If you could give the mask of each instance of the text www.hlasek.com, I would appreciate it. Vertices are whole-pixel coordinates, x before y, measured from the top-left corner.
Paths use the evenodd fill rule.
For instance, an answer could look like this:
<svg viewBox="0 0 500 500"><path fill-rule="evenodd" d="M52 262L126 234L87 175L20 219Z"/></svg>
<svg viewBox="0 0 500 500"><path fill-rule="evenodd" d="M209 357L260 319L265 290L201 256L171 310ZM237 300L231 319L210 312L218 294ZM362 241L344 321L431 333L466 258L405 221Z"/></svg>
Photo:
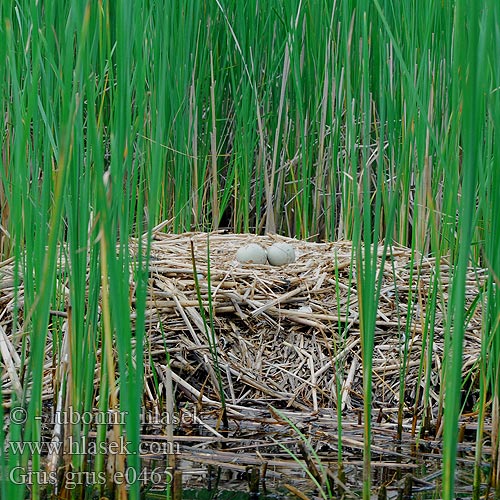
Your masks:
<svg viewBox="0 0 500 500"><path fill-rule="evenodd" d="M98 454L115 455L132 455L139 454L170 455L179 453L179 447L178 443L162 441L150 441L140 442L137 450L130 450L131 443L125 440L124 436L120 436L119 441L105 442L97 442L84 436L79 440L74 440L72 435L64 442L35 442L29 441L25 442L17 441L9 442L8 447L10 451L16 454L22 454L26 452L43 455L47 453L50 455L64 452L71 455L94 455Z"/></svg>

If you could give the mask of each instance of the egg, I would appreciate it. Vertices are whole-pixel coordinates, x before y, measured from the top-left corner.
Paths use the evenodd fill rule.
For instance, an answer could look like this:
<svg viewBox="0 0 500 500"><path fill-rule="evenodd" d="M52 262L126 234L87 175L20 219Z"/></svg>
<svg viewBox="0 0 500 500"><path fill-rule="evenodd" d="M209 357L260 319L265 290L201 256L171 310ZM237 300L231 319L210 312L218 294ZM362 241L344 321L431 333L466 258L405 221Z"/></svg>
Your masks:
<svg viewBox="0 0 500 500"><path fill-rule="evenodd" d="M280 266L294 262L296 258L294 248L290 245L286 243L276 243L267 249L267 257L270 264L274 266Z"/></svg>
<svg viewBox="0 0 500 500"><path fill-rule="evenodd" d="M255 243L251 243L238 249L236 254L236 258L239 262L243 263L264 264L267 262L267 255L266 251L263 247Z"/></svg>

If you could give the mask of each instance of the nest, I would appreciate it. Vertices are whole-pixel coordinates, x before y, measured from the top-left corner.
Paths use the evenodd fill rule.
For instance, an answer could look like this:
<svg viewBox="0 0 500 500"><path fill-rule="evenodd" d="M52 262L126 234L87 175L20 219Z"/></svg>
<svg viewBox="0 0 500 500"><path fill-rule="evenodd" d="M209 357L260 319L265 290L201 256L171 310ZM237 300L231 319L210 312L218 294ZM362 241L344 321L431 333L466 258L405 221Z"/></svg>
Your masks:
<svg viewBox="0 0 500 500"><path fill-rule="evenodd" d="M208 266L207 235L198 233L179 235L156 234L151 253L147 329L151 345L163 345L162 328L172 348L172 371L181 391L189 400L221 401L214 366L216 362L222 375L226 402L237 409L269 404L306 411L341 407L344 413L354 412L363 407L362 341L360 331L359 288L351 243L345 241L321 244L274 236L257 236L214 233L209 236L210 267ZM408 248L390 247L382 262L383 246L378 248L378 269L382 274L374 337L373 364L373 407L387 415L397 411L402 397L405 410L418 415L427 379L430 389L430 406L437 408L441 391L446 316L451 268L449 262L414 256ZM463 378L468 381L464 396L472 405L476 391L477 362L481 343L481 311L476 302L481 274L471 269L467 277L467 306L471 308L464 341ZM279 267L238 263L235 258L236 250L250 242L267 247L276 242L287 242L293 246L297 257L294 263ZM439 270L435 314L430 323L427 304ZM199 299L194 278L193 255L195 263L204 315L200 314ZM154 350L153 361L165 367L164 351ZM210 270L210 288L206 281ZM210 305L213 321L210 326ZM372 295L374 290L362 290Z"/></svg>
<svg viewBox="0 0 500 500"><path fill-rule="evenodd" d="M215 232L208 236L204 233L155 234L151 250L146 318L146 350L145 397L153 404L156 397L152 373L166 375L166 348L170 353L172 377L176 386L176 400L220 405L221 387L217 374L219 369L226 403L236 409L272 406L310 412L340 407L345 415L356 413L363 405L362 337L360 333L359 292L373 295L375 290L361 290L351 242L315 243L275 236L238 235ZM438 407L440 395L451 267L448 261L412 255L408 248L391 246L383 258L383 247L378 248L378 269L382 274L374 335L372 386L373 408L390 417L401 405L413 415L418 414L423 401L424 387L428 383L431 410ZM483 274L472 268L467 277L466 302L469 309L464 342L463 376L465 381L464 405L473 404L481 342L481 310L477 298ZM3 376L3 394L19 388L16 378L19 345L9 328L13 293L9 278L12 272L11 263L6 261L0 269L3 275L0 295L0 333L4 340L2 352L7 371ZM279 267L238 263L234 256L241 246L254 242L266 247L278 241L292 244L297 257L294 263ZM44 398L54 397L50 339L48 340ZM428 303L434 289L436 294L435 314L430 318ZM137 258L138 244L132 240L129 251Z"/></svg>

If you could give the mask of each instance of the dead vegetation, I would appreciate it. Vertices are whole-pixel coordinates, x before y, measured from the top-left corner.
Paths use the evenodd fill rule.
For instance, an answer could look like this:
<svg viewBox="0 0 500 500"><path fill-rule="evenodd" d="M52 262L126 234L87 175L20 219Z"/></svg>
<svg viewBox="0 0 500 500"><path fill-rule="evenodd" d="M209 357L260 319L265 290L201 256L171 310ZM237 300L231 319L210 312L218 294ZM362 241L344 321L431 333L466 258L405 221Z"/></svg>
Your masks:
<svg viewBox="0 0 500 500"><path fill-rule="evenodd" d="M303 428L327 461L338 441L336 411L340 406L343 417L345 458L352 448L351 466L358 466L362 441L360 425L363 402L362 357L357 279L351 242L313 243L275 236L236 235L219 232L210 234L210 281L213 327L211 331L209 317L207 234L199 233L176 235L157 233L152 244L146 317L144 408L161 412L160 401L165 401L167 380L171 374L177 408L193 408L205 416L196 429L179 429L182 461L210 464L215 462L239 473L260 463L283 465L292 476L295 465L276 448L276 438L297 444L297 435L268 407L280 408ZM373 424L383 426L377 435L389 461L392 454L384 444L396 431L401 394L405 437L422 422L425 383L429 376L429 403L425 413L427 423L439 421L446 314L452 270L450 263L413 255L405 248L393 246L382 261L383 246L378 248L379 271L383 273L376 323L373 359ZM6 407L9 393L25 391L20 373L22 320L18 324L18 333L12 332L14 295L12 261L1 263L0 308L0 344L4 365L2 389ZM464 410L470 410L476 394L481 328L480 286L484 276L471 269L467 279L467 303L470 308L464 344L463 376L465 381ZM254 241L266 247L279 240L293 244L297 262L284 266L242 264L234 260L237 248ZM230 420L237 427L231 438L220 435L217 420L220 398L212 344L214 340ZM43 398L48 408L55 405L55 362L51 335L48 336ZM439 276L435 314L430 315L429 297L438 271ZM161 439L162 429L145 425L143 439ZM137 241L130 243L133 263L137 261ZM53 317L64 320L68 311L52 310ZM134 290L131 286L131 318L135 318ZM198 276L200 297L195 286L193 256ZM167 374L166 349L170 354L172 372ZM23 290L21 281L18 298L22 310ZM227 439L226 449L212 447ZM205 313L205 320L198 305L201 297ZM284 424L288 437L279 434ZM99 358L95 374L98 385ZM234 455L240 455L236 466Z"/></svg>
<svg viewBox="0 0 500 500"><path fill-rule="evenodd" d="M219 232L210 235L210 261L214 335L227 403L235 407L269 404L311 412L340 405L345 414L362 407L362 362L356 265L350 265L353 257L351 242L313 243L275 236L236 235ZM373 358L373 406L390 416L398 407L401 392L406 411L418 413L427 372L430 377L430 406L434 411L439 403L445 335L446 306L449 299L450 263L418 256L411 258L410 249L391 246L382 264L379 256L379 268L383 273L376 325ZM152 244L146 317L147 341L145 347L154 366L147 366L146 387L152 370L163 374L166 365L165 348L170 350L174 380L181 395L192 401L220 401L210 346L212 335L200 312L193 271L191 249L193 245L202 301L208 319L207 235L203 233L175 235L157 233ZM7 369L3 375L2 388L4 396L13 390L22 390L19 377L20 343L11 328L14 296L11 261L1 266L0 315L3 360ZM467 283L467 302L471 309L465 337L463 375L474 392L480 346L481 310L476 301L482 276L471 270ZM236 250L246 243L257 242L266 248L277 240L292 243L297 256L295 263L280 267L239 263L235 259ZM428 300L437 270L440 276L435 314L429 322ZM47 398L53 395L52 378L48 373L44 390ZM50 338L47 347L47 370L52 366ZM153 404L159 395L150 390L145 395ZM133 255L137 250L136 241L129 246ZM22 283L17 296L22 307ZM54 316L64 316L66 311L52 311Z"/></svg>
<svg viewBox="0 0 500 500"><path fill-rule="evenodd" d="M256 236L215 233L210 236L210 262L213 317L218 360L224 382L227 403L236 407L269 404L311 412L324 408L340 408L347 414L361 407L363 398L361 345L356 267L351 265L352 245L348 242L318 244L274 236ZM418 414L427 372L430 377L430 407L437 412L442 376L446 313L451 269L446 259L441 262L415 256L412 260L409 249L392 246L380 267L383 273L373 352L374 408L389 416L397 411L401 392L406 411ZM156 370L164 371L164 340L171 349L173 373L180 390L190 400L220 400L210 350L211 333L200 313L193 273L191 246L192 241L204 308L208 311L207 256L207 235L198 233L179 235L157 234L151 252L147 331L148 344ZM237 249L248 242L256 242L265 247L278 240L292 243L297 255L296 263L280 267L239 264L234 257ZM463 375L473 391L480 348L480 308L476 305L470 316L465 337ZM440 283L435 315L432 322L428 321L427 302L438 270ZM477 299L480 276L471 270L468 280L467 302L470 306Z"/></svg>

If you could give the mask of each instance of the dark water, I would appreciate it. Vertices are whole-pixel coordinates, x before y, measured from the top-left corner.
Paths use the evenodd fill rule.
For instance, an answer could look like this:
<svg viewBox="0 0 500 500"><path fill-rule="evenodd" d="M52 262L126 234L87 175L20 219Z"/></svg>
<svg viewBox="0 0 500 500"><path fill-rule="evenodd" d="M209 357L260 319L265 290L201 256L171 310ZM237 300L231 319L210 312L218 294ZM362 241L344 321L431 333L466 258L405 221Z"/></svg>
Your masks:
<svg viewBox="0 0 500 500"><path fill-rule="evenodd" d="M346 463L343 480L346 490L342 489L336 481L332 479L330 491L323 485L320 492L305 472L301 474L297 471L290 475L282 474L279 479L259 480L257 488L253 485L254 493L250 493L251 485L248 477L221 468L213 469L204 478L198 477L198 483L205 483L205 487L190 487L189 470L186 474L187 483L183 489L182 498L202 500L221 499L275 500L298 497L284 485L290 485L309 499L332 498L361 498L362 480L362 464ZM441 498L442 482L442 472L437 469L438 463L424 460L421 464L408 467L395 468L390 466L374 465L372 475L372 498L379 500L423 500ZM474 469L468 460L458 462L456 475L455 492L456 498L473 498ZM166 491L148 493L149 500L167 498ZM479 489L480 498L495 498L492 491L489 495L484 483ZM482 480L486 481L490 469L485 465L482 469Z"/></svg>
<svg viewBox="0 0 500 500"><path fill-rule="evenodd" d="M174 439L179 446L169 452L173 456L178 479L182 475L182 499L272 499L299 498L294 493L302 494L304 498L360 498L363 478L363 427L356 423L343 425L340 436L334 420L329 415L320 416L294 415L294 427L263 412L263 416L233 421L229 431L221 438L205 429L217 429L217 422L205 417L203 426L191 426ZM442 486L442 441L427 436L418 440L409 432L398 433L393 423L372 426L372 498L379 500L428 499L441 498ZM144 499L171 498L170 492L164 489L174 476L164 454L160 453L166 441L165 435L154 428L144 428L143 439L150 443L152 452L143 457L141 466L151 472L141 484ZM475 431L465 435L458 448L455 498L473 498L475 447ZM491 452L486 441L480 471L478 492L482 498L494 498L485 487L489 480ZM339 467L339 446L342 452L342 467ZM92 471L93 465L90 460L86 469Z"/></svg>

